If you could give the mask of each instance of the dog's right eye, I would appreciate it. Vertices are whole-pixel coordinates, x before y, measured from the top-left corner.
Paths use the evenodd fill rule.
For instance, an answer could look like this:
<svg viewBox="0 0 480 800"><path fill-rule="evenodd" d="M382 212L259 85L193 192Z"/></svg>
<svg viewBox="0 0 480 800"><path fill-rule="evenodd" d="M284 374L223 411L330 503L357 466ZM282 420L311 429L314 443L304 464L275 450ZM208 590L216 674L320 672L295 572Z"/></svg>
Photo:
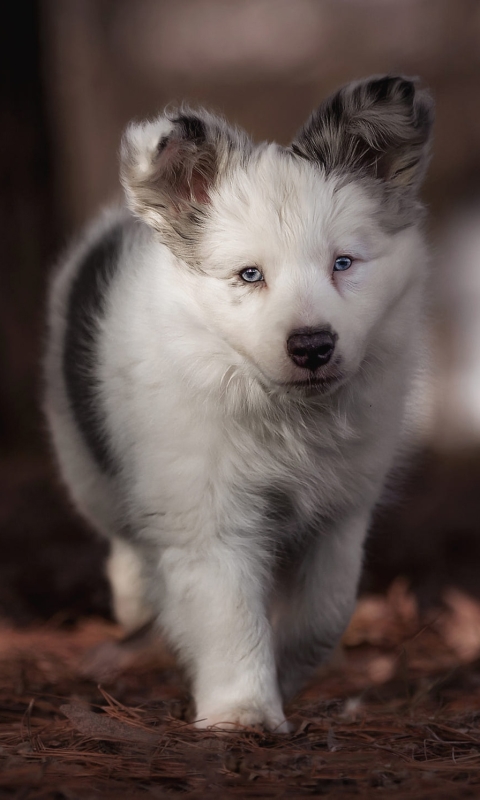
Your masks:
<svg viewBox="0 0 480 800"><path fill-rule="evenodd" d="M258 268L253 267L249 267L240 272L240 276L244 281L253 283L263 281L264 279L263 275Z"/></svg>
<svg viewBox="0 0 480 800"><path fill-rule="evenodd" d="M341 256L336 259L334 264L333 271L344 271L350 268L352 264L353 259L348 256Z"/></svg>

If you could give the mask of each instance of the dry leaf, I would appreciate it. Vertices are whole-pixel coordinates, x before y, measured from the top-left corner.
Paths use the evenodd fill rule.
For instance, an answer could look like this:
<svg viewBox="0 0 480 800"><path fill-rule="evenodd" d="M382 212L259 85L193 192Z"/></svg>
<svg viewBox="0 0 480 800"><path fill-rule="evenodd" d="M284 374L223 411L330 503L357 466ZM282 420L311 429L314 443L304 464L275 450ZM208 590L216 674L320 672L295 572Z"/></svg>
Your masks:
<svg viewBox="0 0 480 800"><path fill-rule="evenodd" d="M377 646L389 646L397 644L416 631L419 624L418 606L415 597L409 590L407 580L398 577L392 584L386 596L382 595L373 595L360 598L349 626L343 637L343 644L348 647L353 647L363 644L369 644Z"/></svg>
<svg viewBox="0 0 480 800"><path fill-rule="evenodd" d="M474 660L480 656L480 603L457 589L449 588L444 594L443 598L448 610L439 618L437 625L446 643L463 663L467 663Z"/></svg>

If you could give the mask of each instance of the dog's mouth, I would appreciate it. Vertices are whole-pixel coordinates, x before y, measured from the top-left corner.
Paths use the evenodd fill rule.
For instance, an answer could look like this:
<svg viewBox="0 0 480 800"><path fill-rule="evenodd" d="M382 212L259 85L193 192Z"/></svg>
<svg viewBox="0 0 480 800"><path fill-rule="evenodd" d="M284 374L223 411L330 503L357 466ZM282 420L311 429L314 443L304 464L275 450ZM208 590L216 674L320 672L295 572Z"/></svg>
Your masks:
<svg viewBox="0 0 480 800"><path fill-rule="evenodd" d="M278 380L267 374L254 362L253 363L257 370L257 378L267 391L272 389L299 397L310 397L326 395L333 391L346 381L348 376L340 367L340 358L337 361L330 365L321 372L311 374L306 369L297 372L304 375L295 380Z"/></svg>
<svg viewBox="0 0 480 800"><path fill-rule="evenodd" d="M291 381L283 382L277 385L287 391L295 391L308 396L313 395L326 394L339 386L344 381L345 377L344 373L338 372L327 376L312 375L307 378Z"/></svg>
<svg viewBox="0 0 480 800"><path fill-rule="evenodd" d="M298 379L282 382L282 386L288 391L296 391L304 395L316 395L327 394L339 386L346 378L345 372L341 369L340 358L337 357L333 362L315 372L310 372L305 369L300 372Z"/></svg>
<svg viewBox="0 0 480 800"><path fill-rule="evenodd" d="M281 384L288 389L297 389L303 392L320 393L325 393L335 386L342 380L343 376L339 375L330 376L322 378L313 376L308 379L288 382Z"/></svg>

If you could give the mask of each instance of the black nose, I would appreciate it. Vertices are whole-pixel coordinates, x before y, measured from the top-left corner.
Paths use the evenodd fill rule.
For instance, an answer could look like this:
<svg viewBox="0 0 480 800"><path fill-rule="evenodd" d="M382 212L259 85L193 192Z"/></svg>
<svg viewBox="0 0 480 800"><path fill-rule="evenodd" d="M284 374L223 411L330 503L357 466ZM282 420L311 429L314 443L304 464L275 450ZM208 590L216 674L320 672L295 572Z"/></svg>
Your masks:
<svg viewBox="0 0 480 800"><path fill-rule="evenodd" d="M335 347L336 335L326 330L318 330L310 332L300 332L291 334L287 341L287 350L290 357L296 365L313 371L329 362Z"/></svg>

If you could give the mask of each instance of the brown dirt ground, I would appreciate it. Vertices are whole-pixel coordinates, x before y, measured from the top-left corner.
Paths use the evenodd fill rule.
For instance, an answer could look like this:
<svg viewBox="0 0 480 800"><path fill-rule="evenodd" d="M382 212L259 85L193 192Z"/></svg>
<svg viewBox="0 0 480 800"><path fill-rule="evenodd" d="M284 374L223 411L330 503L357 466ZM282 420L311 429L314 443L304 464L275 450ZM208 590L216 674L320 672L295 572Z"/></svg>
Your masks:
<svg viewBox="0 0 480 800"><path fill-rule="evenodd" d="M159 649L154 661L151 654L136 655L132 665L112 668L101 684L81 676L86 653L106 640L113 651L120 634L114 625L90 618L72 629L63 628L58 620L40 627L18 630L6 624L0 628L0 797L21 800L83 800L185 796L189 798L300 798L312 796L449 800L480 797L480 605L454 589L446 593L443 608L420 619L415 601L402 581L396 581L387 595L363 598L334 661L287 711L296 729L288 737L249 729L235 736L196 731L185 721L186 693L171 657Z"/></svg>

